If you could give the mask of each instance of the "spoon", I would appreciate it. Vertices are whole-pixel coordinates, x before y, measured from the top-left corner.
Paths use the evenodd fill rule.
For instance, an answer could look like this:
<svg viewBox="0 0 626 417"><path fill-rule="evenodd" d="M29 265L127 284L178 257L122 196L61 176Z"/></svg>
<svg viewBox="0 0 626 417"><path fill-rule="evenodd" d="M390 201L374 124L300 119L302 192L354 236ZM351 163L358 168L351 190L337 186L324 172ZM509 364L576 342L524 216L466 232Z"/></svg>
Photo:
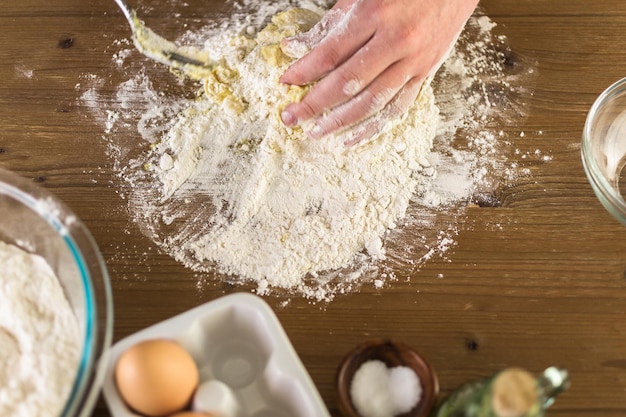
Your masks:
<svg viewBox="0 0 626 417"><path fill-rule="evenodd" d="M143 21L137 17L136 13L126 2L126 0L115 0L126 18L131 28L134 43L136 48L142 53L149 58L164 64L173 69L180 70L191 78L198 79L205 78L211 71L216 64L209 58L208 53L191 46L180 47L157 34L145 25Z"/></svg>

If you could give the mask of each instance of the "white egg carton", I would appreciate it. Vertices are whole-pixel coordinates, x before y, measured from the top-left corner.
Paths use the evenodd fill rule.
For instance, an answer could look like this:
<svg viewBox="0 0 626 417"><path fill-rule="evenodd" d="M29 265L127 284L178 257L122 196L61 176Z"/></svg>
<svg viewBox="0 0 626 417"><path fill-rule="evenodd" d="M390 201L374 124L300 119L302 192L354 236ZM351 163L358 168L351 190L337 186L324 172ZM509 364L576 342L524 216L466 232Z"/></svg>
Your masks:
<svg viewBox="0 0 626 417"><path fill-rule="evenodd" d="M311 379L295 351L274 312L260 297L247 293L237 293L219 298L124 338L112 347L111 356L103 387L104 396L113 417L139 417L137 413L130 409L119 395L114 379L115 364L122 353L140 341L158 338L165 338L177 341L192 355L199 369L201 386L205 381L218 381L230 389L227 401L234 400L233 404L227 406L232 417L331 417Z"/></svg>

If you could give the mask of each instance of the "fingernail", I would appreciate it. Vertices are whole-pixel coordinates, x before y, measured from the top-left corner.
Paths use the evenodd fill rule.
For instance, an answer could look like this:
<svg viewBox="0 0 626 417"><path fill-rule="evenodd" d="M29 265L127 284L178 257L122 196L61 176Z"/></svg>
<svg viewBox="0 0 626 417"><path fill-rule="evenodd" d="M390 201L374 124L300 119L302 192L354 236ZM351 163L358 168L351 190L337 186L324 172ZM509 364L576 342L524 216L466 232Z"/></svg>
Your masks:
<svg viewBox="0 0 626 417"><path fill-rule="evenodd" d="M291 112L287 110L283 110L281 113L281 119L286 126L291 127L295 126L297 123L297 119Z"/></svg>
<svg viewBox="0 0 626 417"><path fill-rule="evenodd" d="M310 138L315 139L320 139L325 133L322 127L321 126L316 124L311 130L307 132L307 134Z"/></svg>
<svg viewBox="0 0 626 417"><path fill-rule="evenodd" d="M309 46L304 42L300 40L296 37L288 38L282 40L280 46L283 53L292 58L298 60L308 53L310 50Z"/></svg>

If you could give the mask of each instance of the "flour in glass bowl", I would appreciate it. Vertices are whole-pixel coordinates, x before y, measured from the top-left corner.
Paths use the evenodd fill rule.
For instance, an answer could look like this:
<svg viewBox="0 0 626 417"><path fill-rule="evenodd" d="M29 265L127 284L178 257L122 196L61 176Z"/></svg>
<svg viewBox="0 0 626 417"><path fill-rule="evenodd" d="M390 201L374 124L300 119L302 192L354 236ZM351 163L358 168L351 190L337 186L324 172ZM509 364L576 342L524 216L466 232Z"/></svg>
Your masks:
<svg viewBox="0 0 626 417"><path fill-rule="evenodd" d="M82 343L77 320L65 296L57 277L44 259L17 247L0 241L0 327L0 415L6 417L59 416L69 396L78 367Z"/></svg>
<svg viewBox="0 0 626 417"><path fill-rule="evenodd" d="M106 126L105 138L117 170L128 186L121 189L139 226L166 252L196 272L220 271L227 280L255 281L261 294L278 287L316 299L330 299L336 292L347 292L368 281L379 287L394 268L418 268L424 261L453 247L457 224L443 225L444 229L430 230L439 210L461 202L482 187L493 185L488 172L514 173L514 168L503 166L497 154L503 135L489 131L486 126L493 118L495 100L506 114L512 78L503 75L503 60L494 46L502 41L490 35L494 25L485 15L473 18L461 40L466 49L455 48L432 87L427 85L411 111L402 119L388 125L382 136L352 148L343 147L341 138L318 141L306 140L299 131L286 129L276 115L285 101L299 94L276 82L287 64L276 50L278 39L294 28L289 22L263 28L275 13L298 5L323 14L325 4L278 2L234 3L242 11L203 32L186 34L180 42L201 43L223 64L196 99L166 97L155 84L159 79L143 70L118 88L118 93L106 115L93 111ZM150 148L147 152L119 139L119 134L135 126ZM83 93L82 102L94 108L104 99L93 82ZM467 145L456 149L452 139L460 129L467 133ZM122 67L127 54L124 49L114 55L115 64Z"/></svg>

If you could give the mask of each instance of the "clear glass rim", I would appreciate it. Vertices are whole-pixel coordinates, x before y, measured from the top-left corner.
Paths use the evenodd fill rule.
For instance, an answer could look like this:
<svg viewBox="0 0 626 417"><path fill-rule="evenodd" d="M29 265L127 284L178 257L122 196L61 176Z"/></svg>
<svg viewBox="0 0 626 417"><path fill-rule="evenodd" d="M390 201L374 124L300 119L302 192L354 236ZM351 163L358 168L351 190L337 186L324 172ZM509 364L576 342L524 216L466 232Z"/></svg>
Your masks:
<svg viewBox="0 0 626 417"><path fill-rule="evenodd" d="M109 275L103 258L93 237L87 228L66 205L50 193L14 173L0 167L0 193L18 201L36 213L58 232L75 261L80 273L85 302L85 337L78 372L60 417L89 416L94 407L102 385L112 342L113 324L113 302ZM40 204L41 201L53 201L55 210L52 212ZM71 222L63 221L71 216ZM86 260L91 259L91 264Z"/></svg>
<svg viewBox="0 0 626 417"><path fill-rule="evenodd" d="M593 156L592 131L595 121L603 107L612 100L616 93L626 90L626 77L617 81L604 90L595 101L587 115L582 136L581 155L583 166L588 179L596 195L604 207L618 220L626 225L626 202L622 196L611 184L603 174L599 165Z"/></svg>

